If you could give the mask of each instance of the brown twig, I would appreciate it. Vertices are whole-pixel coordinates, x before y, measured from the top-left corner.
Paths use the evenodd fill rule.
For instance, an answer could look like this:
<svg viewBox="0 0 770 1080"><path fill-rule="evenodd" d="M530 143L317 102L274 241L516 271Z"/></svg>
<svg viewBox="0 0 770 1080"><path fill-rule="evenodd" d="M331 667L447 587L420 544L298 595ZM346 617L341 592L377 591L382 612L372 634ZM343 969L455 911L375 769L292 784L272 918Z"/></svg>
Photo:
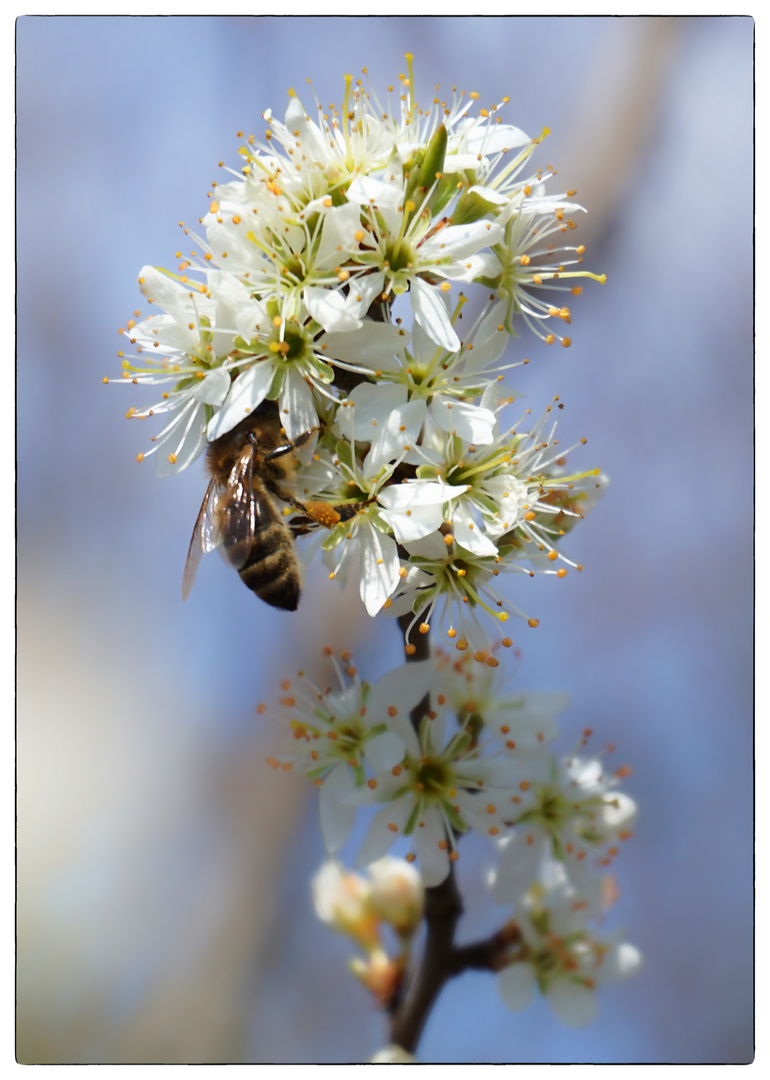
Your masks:
<svg viewBox="0 0 770 1080"><path fill-rule="evenodd" d="M510 924L485 940L462 946L455 945L455 932L464 908L455 877L454 866L450 863L449 875L440 885L426 889L424 918L426 929L425 945L418 969L407 990L403 987L389 1009L391 1020L390 1040L410 1053L414 1053L433 1005L446 982L469 969L497 970L504 954L518 938L518 930ZM416 651L407 654L407 661L426 660L430 655L428 636L418 633L407 639L411 615L399 616L398 622L406 644L413 644ZM415 731L430 709L430 698L427 694L410 714Z"/></svg>

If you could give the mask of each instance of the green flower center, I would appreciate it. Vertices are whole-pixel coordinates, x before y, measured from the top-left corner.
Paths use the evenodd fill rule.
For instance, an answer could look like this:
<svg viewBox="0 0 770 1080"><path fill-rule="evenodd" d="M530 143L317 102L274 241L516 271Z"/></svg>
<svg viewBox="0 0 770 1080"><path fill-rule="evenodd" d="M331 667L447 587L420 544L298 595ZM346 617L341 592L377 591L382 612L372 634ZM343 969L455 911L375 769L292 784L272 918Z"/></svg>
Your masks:
<svg viewBox="0 0 770 1080"><path fill-rule="evenodd" d="M385 255L391 274L397 274L402 271L410 271L418 262L418 256L412 244L403 237L386 246Z"/></svg>
<svg viewBox="0 0 770 1080"><path fill-rule="evenodd" d="M434 758L428 758L420 761L415 770L414 777L414 783L427 796L442 797L452 785L452 772L443 760Z"/></svg>

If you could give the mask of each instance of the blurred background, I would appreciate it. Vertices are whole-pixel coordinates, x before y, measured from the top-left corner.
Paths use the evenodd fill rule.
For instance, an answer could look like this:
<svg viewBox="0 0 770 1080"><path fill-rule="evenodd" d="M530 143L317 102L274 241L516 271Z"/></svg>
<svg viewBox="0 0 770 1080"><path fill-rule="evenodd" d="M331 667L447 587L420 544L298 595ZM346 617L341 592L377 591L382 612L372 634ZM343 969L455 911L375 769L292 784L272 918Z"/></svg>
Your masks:
<svg viewBox="0 0 770 1080"><path fill-rule="evenodd" d="M512 377L537 415L555 392L565 403L561 439L588 438L584 465L599 465L613 480L602 503L572 536L569 553L587 567L582 575L511 582L513 600L541 618L540 629L513 628L522 651L518 687L572 692L561 745L573 746L584 726L634 770L627 789L642 805L637 833L615 864L621 896L608 925L622 925L647 958L642 976L600 995L601 1019L577 1034L560 1027L542 1000L526 1015L507 1012L489 975L469 974L449 985L431 1016L419 1053L425 1062L746 1062L752 1057L752 707L753 21L749 18L23 18L17 24L18 429L18 1059L23 1062L364 1062L386 1041L383 1020L345 969L350 948L314 919L308 881L324 858L312 787L264 765L281 738L253 709L300 666L326 680L320 647L354 648L359 670L372 681L401 660L397 628L368 622L357 600L311 572L300 612L293 617L259 604L218 558L204 561L191 599L183 607L179 587L186 548L205 485L201 466L162 482L135 459L153 432L123 417L143 392L101 382L119 373L117 330L141 303L136 279L143 264L169 265L184 242L177 222L202 215L219 160L238 166L236 131L261 133L265 107L282 117L288 89L311 81L323 104L341 101L344 73L367 67L378 94L405 69L404 52L414 52L418 101L459 88L478 91L485 106L511 96L503 118L533 134L552 129L535 163L559 168L553 191L577 187L587 266L609 277L573 304L572 348L549 348L524 336L510 346L533 361ZM469 840L458 865L468 907L460 935L468 941L496 927L504 914L479 888L491 852Z"/></svg>

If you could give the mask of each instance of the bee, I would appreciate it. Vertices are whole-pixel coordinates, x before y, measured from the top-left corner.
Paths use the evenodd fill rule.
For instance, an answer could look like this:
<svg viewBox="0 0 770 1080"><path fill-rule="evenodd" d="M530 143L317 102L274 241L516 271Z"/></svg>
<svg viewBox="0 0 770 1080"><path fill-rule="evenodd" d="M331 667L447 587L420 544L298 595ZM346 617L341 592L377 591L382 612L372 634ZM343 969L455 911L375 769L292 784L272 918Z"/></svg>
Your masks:
<svg viewBox="0 0 770 1080"><path fill-rule="evenodd" d="M301 574L293 539L317 523L331 528L341 520L352 516L358 508L354 505L336 508L321 502L302 503L291 493L290 480L297 463L293 452L311 439L314 431L308 431L293 442L286 437L275 402L265 401L233 429L211 443L207 451L207 464L210 480L193 531L184 571L182 594L185 600L191 591L202 554L218 547L226 561L237 570L244 584L265 602L280 609L292 611L297 609L301 588ZM302 516L289 524L278 501L295 507Z"/></svg>

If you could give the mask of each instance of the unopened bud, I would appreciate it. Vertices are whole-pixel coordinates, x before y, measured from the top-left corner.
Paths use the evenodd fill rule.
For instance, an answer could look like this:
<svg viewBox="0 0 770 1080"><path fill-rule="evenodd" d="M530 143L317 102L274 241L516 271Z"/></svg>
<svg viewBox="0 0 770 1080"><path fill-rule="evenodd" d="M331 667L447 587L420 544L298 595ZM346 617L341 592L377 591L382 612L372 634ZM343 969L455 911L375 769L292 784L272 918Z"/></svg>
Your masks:
<svg viewBox="0 0 770 1080"><path fill-rule="evenodd" d="M370 950L379 943L379 919L371 905L372 886L368 880L354 872L344 870L340 863L331 860L324 863L312 880L312 890L315 909L319 919L339 932L351 937L365 949Z"/></svg>
<svg viewBox="0 0 770 1080"><path fill-rule="evenodd" d="M371 884L371 906L380 918L390 924L399 934L408 935L414 933L422 918L424 899L424 888L420 874L415 867L403 859L387 856L370 865L368 871Z"/></svg>
<svg viewBox="0 0 770 1080"><path fill-rule="evenodd" d="M370 1063L385 1063L408 1064L417 1063L418 1060L401 1047L395 1044L390 1044L377 1052L372 1058Z"/></svg>
<svg viewBox="0 0 770 1080"><path fill-rule="evenodd" d="M375 997L382 1005L387 1006L394 998L401 984L404 974L404 964L401 958L390 959L382 948L378 948L371 952L365 960L361 958L353 958L349 964L350 970Z"/></svg>

